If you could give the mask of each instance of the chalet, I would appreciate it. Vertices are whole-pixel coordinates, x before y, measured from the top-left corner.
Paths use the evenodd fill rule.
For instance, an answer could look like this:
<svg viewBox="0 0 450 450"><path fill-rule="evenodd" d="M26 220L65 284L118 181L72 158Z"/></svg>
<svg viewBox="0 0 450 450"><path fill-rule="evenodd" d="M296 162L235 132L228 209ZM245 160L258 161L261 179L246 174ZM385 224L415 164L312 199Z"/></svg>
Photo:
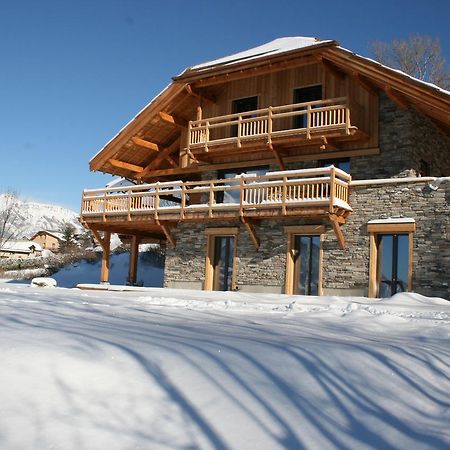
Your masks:
<svg viewBox="0 0 450 450"><path fill-rule="evenodd" d="M55 231L44 230L40 230L33 235L30 240L38 243L43 249L50 250L53 252L58 252L60 248L60 245L64 238L63 233Z"/></svg>
<svg viewBox="0 0 450 450"><path fill-rule="evenodd" d="M3 244L0 248L0 258L19 259L26 259L41 256L42 254L42 247L38 243L28 240L9 240Z"/></svg>
<svg viewBox="0 0 450 450"><path fill-rule="evenodd" d="M335 41L301 37L277 39L254 49L191 67L177 77L90 160L90 169L130 179L136 185L84 190L82 198L81 221L94 233L104 249L101 282L108 282L110 233L116 232L131 237L130 282L136 281L137 248L141 239L167 244L164 286L172 288L264 292L312 295L332 294L341 295L389 296L404 290L449 298L448 276L450 272L449 211L450 137L450 93L344 49Z"/></svg>

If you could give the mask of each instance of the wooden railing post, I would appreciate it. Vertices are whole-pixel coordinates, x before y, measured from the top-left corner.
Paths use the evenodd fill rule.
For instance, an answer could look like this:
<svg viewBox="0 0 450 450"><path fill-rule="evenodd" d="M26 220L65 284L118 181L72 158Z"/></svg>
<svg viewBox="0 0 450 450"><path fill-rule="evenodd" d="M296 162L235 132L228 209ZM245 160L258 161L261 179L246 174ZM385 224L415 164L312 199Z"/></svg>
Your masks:
<svg viewBox="0 0 450 450"><path fill-rule="evenodd" d="M240 181L240 200L239 213L240 217L243 217L244 216L244 212L243 208L244 204L244 198L245 190L244 192L245 186L244 178L241 174Z"/></svg>
<svg viewBox="0 0 450 450"><path fill-rule="evenodd" d="M127 206L127 212L128 210L127 217L128 221L132 220L131 219L131 196L132 192L131 189L128 189Z"/></svg>
<svg viewBox="0 0 450 450"><path fill-rule="evenodd" d="M345 124L346 130L346 134L349 135L350 133L350 110L347 106L345 109L346 113L346 126Z"/></svg>
<svg viewBox="0 0 450 450"><path fill-rule="evenodd" d="M159 182L156 183L155 194L155 219L158 220L159 216L160 197L159 196Z"/></svg>
<svg viewBox="0 0 450 450"><path fill-rule="evenodd" d="M287 211L286 212L286 207L287 189L287 176L285 176L283 177L282 194L282 214L285 215L286 215Z"/></svg>
<svg viewBox="0 0 450 450"><path fill-rule="evenodd" d="M335 167L333 166L331 166L330 173L330 202L329 209L332 214L333 211L335 194Z"/></svg>
<svg viewBox="0 0 450 450"><path fill-rule="evenodd" d="M306 135L307 139L311 139L311 132L310 127L311 129L311 106L309 103L307 106L307 128Z"/></svg>
<svg viewBox="0 0 450 450"><path fill-rule="evenodd" d="M213 211L214 197L214 182L211 182L210 184L209 203L209 215L210 219L213 215Z"/></svg>
<svg viewBox="0 0 450 450"><path fill-rule="evenodd" d="M180 220L183 220L185 217L186 197L186 187L184 183L185 182L182 182L181 187L182 190L181 195L181 203Z"/></svg>
<svg viewBox="0 0 450 450"><path fill-rule="evenodd" d="M188 136L187 140L188 140L187 145L187 149L188 155L190 152L190 147L193 142L192 141L192 121L189 121L188 126Z"/></svg>
<svg viewBox="0 0 450 450"><path fill-rule="evenodd" d="M267 127L268 139L267 143L270 144L272 143L272 139L273 121L273 110L272 106L269 106L268 111L268 122Z"/></svg>
<svg viewBox="0 0 450 450"><path fill-rule="evenodd" d="M241 147L241 131L242 121L242 117L240 114L238 117L238 128L237 145L240 149Z"/></svg>

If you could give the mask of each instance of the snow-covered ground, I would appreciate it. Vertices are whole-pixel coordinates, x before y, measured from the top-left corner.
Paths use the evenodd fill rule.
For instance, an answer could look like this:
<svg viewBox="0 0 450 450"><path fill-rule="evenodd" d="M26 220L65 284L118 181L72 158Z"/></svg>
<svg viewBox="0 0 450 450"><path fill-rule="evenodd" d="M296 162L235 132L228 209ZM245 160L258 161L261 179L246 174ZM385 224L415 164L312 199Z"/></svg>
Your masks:
<svg viewBox="0 0 450 450"><path fill-rule="evenodd" d="M210 293L156 289L128 292L101 292L39 288L5 283L0 285L0 448L5 449L299 449L449 449L450 439L450 302L403 293L390 299L372 301L361 298L323 298L234 293Z"/></svg>
<svg viewBox="0 0 450 450"><path fill-rule="evenodd" d="M83 260L63 268L52 276L57 282L58 286L71 288L80 283L98 283L100 279L100 274L101 260L91 262ZM142 285L152 287L163 287L163 279L164 269L155 265L153 261L149 261L146 253L142 251L139 255L137 280ZM129 264L129 251L117 254L112 254L110 260L110 274L109 279L112 284L126 284Z"/></svg>

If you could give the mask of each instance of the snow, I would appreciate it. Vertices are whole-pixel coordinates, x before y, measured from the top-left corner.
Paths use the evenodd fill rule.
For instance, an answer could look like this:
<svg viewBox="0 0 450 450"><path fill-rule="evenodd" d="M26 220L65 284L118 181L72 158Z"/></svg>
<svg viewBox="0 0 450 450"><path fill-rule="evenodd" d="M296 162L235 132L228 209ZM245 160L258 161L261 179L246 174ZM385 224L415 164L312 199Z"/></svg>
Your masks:
<svg viewBox="0 0 450 450"><path fill-rule="evenodd" d="M29 253L32 251L32 247L38 252L42 251L42 247L37 243L33 241L27 240L9 240L3 244L3 245L0 249L0 251L21 252L25 253Z"/></svg>
<svg viewBox="0 0 450 450"><path fill-rule="evenodd" d="M78 231L84 230L78 220L78 214L72 210L56 205L27 201L19 199L17 209L17 219L14 224L19 237L25 236L30 237L40 230L62 230L66 224L70 224ZM5 201L5 194L0 194L0 211Z"/></svg>
<svg viewBox="0 0 450 450"><path fill-rule="evenodd" d="M58 286L71 288L80 283L98 283L100 276L101 259L93 262L84 260L72 264L63 268L51 276L56 280ZM140 253L138 264L138 281L146 286L158 287L162 287L163 283L163 267L158 267L146 260L145 253ZM110 282L113 284L125 284L127 280L128 269L129 265L129 251L117 254L112 254L110 258Z"/></svg>
<svg viewBox="0 0 450 450"><path fill-rule="evenodd" d="M34 286L41 287L53 288L57 286L57 282L53 278L45 277L36 277L31 280L31 284Z"/></svg>
<svg viewBox="0 0 450 450"><path fill-rule="evenodd" d="M254 48L221 58L193 66L189 70L203 70L222 65L229 65L274 55L312 46L319 44L330 43L334 41L322 41L312 37L297 37L282 37Z"/></svg>
<svg viewBox="0 0 450 450"><path fill-rule="evenodd" d="M88 449L100 448L117 449L255 449L445 449L450 447L450 364L450 302L411 294L399 294L389 299L285 296L270 294L218 293L161 289L127 292L96 292L56 288L50 290L3 283L0 287L0 352L3 364L0 373L0 448L10 450L29 448Z"/></svg>
<svg viewBox="0 0 450 450"><path fill-rule="evenodd" d="M398 223L415 223L415 218L397 217L396 218L376 219L368 221L368 224L379 224Z"/></svg>

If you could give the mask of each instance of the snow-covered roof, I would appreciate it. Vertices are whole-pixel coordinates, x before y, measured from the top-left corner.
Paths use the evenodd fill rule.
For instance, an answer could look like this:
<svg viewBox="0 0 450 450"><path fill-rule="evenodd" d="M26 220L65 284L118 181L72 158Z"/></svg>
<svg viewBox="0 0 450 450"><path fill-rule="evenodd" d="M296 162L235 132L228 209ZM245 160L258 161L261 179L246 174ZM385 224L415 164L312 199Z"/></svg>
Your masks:
<svg viewBox="0 0 450 450"><path fill-rule="evenodd" d="M295 37L285 37L279 38L259 46L221 58L196 65L190 68L189 70L201 70L221 65L229 65L274 55L313 46L318 44L331 43L335 41L329 40L323 41L313 37L293 36Z"/></svg>
<svg viewBox="0 0 450 450"><path fill-rule="evenodd" d="M64 233L56 231L46 230L40 230L33 235L31 239L32 239L39 234L44 233L45 233L59 240L63 240L64 236Z"/></svg>
<svg viewBox="0 0 450 450"><path fill-rule="evenodd" d="M1 252L20 253L30 253L33 246L35 251L42 251L42 247L37 243L33 241L25 240L11 240L3 244L3 245L0 249Z"/></svg>

